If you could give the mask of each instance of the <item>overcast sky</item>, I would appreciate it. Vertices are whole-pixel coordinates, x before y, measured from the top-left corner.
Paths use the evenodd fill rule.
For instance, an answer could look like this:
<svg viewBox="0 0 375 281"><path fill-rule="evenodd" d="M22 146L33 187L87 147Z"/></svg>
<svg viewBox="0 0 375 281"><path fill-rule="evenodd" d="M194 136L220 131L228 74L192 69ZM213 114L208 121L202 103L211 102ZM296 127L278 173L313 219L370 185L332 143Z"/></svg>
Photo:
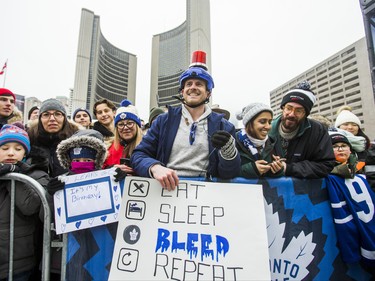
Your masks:
<svg viewBox="0 0 375 281"><path fill-rule="evenodd" d="M269 95L270 91L363 37L364 29L359 0L211 0L212 73L215 83L212 102L230 110L233 114L249 103L256 102L269 103ZM72 0L62 1L40 0L0 0L0 69L8 59L8 65L5 86L18 94L28 97L34 96L42 100L59 95L68 96L70 88L74 86L75 67L81 9L86 8L100 16L101 30L106 39L117 47L136 55L138 59L136 105L142 118L148 119L150 83L152 36L175 28L185 20L186 0ZM5 76L0 77L1 88Z"/></svg>

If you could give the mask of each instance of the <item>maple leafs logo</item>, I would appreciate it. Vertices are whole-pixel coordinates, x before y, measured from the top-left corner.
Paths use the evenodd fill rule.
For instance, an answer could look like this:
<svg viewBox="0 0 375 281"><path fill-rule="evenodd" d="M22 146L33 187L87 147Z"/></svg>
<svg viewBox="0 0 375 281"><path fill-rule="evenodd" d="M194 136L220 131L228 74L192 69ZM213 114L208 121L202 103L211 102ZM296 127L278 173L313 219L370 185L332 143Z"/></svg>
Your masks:
<svg viewBox="0 0 375 281"><path fill-rule="evenodd" d="M286 223L280 223L278 212L273 213L272 208L272 204L267 204L265 201L265 207L267 219L267 229L269 248L270 269L272 278L272 280L284 280L284 278L288 278L288 280L301 280L309 274L308 268L307 268L314 258L313 252L317 244L313 242L313 234L311 233L305 235L304 231L301 231L298 236L292 238L288 245L284 245L285 241L284 235Z"/></svg>

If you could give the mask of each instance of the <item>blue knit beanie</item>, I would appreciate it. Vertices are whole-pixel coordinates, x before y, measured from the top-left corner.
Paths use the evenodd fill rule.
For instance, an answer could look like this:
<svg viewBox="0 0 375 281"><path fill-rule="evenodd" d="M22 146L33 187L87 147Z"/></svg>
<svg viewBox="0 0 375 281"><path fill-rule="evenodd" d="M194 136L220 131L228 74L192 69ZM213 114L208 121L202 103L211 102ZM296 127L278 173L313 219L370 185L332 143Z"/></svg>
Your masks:
<svg viewBox="0 0 375 281"><path fill-rule="evenodd" d="M79 147L75 147L70 149L69 152L69 156L71 160L79 158L85 158L94 159L95 161L96 157L97 151L92 148L86 146L83 146Z"/></svg>
<svg viewBox="0 0 375 281"><path fill-rule="evenodd" d="M138 113L136 107L128 100L126 99L122 101L119 108L117 109L115 119L115 127L119 121L122 120L131 120L135 122L140 128L141 126L141 121L139 117L138 118Z"/></svg>
<svg viewBox="0 0 375 281"><path fill-rule="evenodd" d="M30 146L30 141L28 135L26 131L16 126L15 126L7 124L2 127L2 128L0 132L0 146L10 142L15 142L20 144L25 148L26 154L27 155L30 151L31 147Z"/></svg>

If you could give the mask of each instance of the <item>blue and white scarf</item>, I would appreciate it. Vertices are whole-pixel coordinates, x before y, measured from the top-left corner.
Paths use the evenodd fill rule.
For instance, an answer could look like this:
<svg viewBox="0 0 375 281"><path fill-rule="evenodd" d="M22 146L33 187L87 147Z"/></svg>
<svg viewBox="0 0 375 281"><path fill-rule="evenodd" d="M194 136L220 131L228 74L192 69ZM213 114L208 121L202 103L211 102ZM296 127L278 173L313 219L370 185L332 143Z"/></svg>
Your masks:
<svg viewBox="0 0 375 281"><path fill-rule="evenodd" d="M248 151L253 155L256 160L262 159L260 157L260 156L259 152L264 149L265 144L268 138L268 136L263 140L261 140L253 138L247 134L245 129L244 128L239 132L238 137L239 141L243 144Z"/></svg>

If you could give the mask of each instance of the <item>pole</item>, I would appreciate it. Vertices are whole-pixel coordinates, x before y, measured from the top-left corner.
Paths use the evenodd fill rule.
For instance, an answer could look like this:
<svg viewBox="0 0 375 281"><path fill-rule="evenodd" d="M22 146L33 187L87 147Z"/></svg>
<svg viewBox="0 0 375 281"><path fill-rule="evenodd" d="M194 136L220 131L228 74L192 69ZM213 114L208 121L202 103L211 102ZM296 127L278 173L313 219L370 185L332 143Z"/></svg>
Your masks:
<svg viewBox="0 0 375 281"><path fill-rule="evenodd" d="M7 69L8 59L7 59L3 67L4 74L3 83L3 88L5 88L5 84L6 78Z"/></svg>

